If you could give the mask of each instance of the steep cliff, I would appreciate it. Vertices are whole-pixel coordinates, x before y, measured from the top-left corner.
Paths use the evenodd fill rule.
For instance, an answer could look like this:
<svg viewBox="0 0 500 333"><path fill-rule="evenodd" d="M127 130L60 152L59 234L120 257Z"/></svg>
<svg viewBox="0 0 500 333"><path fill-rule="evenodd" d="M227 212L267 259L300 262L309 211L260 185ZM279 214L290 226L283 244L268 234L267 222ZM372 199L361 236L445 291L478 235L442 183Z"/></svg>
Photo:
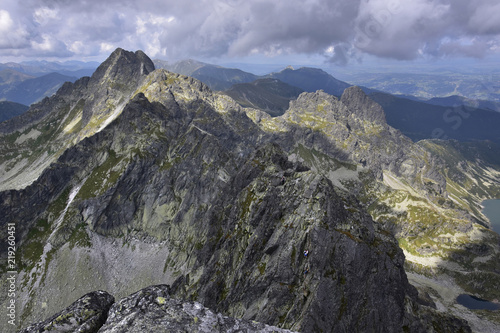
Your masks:
<svg viewBox="0 0 500 333"><path fill-rule="evenodd" d="M347 88L340 100L321 91L301 95L283 116L272 118L262 111L247 109L247 113L262 130L269 134L296 159L330 180L339 190L354 194L375 221L396 236L406 258L406 268L416 274L411 277L415 285L423 286L420 282L421 274L436 280L428 283L422 290L432 290L434 300L449 309L454 309L457 295L466 292L491 300L499 299L498 286L500 282L499 267L500 260L499 235L491 230L488 219L481 213L481 202L486 199L497 198L500 188L500 162L494 158L500 151L493 143L477 143L463 144L436 140L413 143L406 137L386 124L382 108L372 101L357 87ZM486 331L490 324L483 327L478 316L466 314L478 321L477 331ZM492 320L498 320L494 315L485 314ZM465 315L461 309L454 313Z"/></svg>

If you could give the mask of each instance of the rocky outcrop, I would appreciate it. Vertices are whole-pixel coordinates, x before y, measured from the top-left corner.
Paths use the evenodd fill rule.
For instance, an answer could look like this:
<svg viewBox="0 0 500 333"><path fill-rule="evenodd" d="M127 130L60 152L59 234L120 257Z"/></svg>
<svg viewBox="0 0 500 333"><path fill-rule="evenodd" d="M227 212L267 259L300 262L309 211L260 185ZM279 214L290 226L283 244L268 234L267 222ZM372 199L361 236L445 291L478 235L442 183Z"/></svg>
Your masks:
<svg viewBox="0 0 500 333"><path fill-rule="evenodd" d="M272 332L283 333L292 331L269 326L258 322L232 318L214 312L197 302L187 302L171 298L166 285L150 286L119 301L111 307L107 321L98 333L131 332L137 332L147 330L147 332L207 332L234 333L238 332L261 333Z"/></svg>
<svg viewBox="0 0 500 333"><path fill-rule="evenodd" d="M376 103L367 96L360 87L353 86L346 89L341 96L340 102L346 106L350 110L352 115L354 115L358 118L376 124L387 126L384 111L380 105Z"/></svg>
<svg viewBox="0 0 500 333"><path fill-rule="evenodd" d="M73 183L85 182L66 213L68 217L50 242L55 249L63 246L79 224L90 225L90 231L109 237L120 237L131 233L135 237L168 241L169 253L165 266L168 271L181 273L172 283L173 294L188 299L193 298L216 310L231 315L302 330L369 328L382 321L387 330L396 331L414 319L405 319L404 300L414 294L404 275L402 254L393 238L389 238L375 228L370 218L352 198L340 198L328 180L287 159L278 146L270 144L254 148L253 153L240 155L236 150L239 134L232 132L218 114L207 105L202 106L208 117L193 121L168 119L174 115L159 104L152 104L142 95L138 95L125 109L119 119L97 135L83 141L62 155L57 166L50 169L42 177L47 184L37 183L36 187L49 186L59 169L73 170ZM193 126L202 119L211 120L223 127L214 127L211 133ZM100 178L100 174L110 174L116 166L123 168L114 184L106 184L110 179ZM372 316L382 304L392 311ZM43 213L31 217L32 221L51 217ZM154 125L161 126L158 131L143 137ZM326 320L328 313L337 317L335 321ZM58 201L56 193L46 205ZM306 259L302 254L305 249L311 253ZM181 110L183 115L191 113L190 109ZM353 212L346 210L345 203L353 208ZM29 187L25 192L34 191L35 187ZM109 164L110 171L101 169ZM51 281L49 273L45 283Z"/></svg>
<svg viewBox="0 0 500 333"><path fill-rule="evenodd" d="M160 333L167 332L183 332L230 333L234 332L265 333L292 333L291 331L270 326L257 322L232 318L214 312L197 302L188 302L172 298L169 293L169 285L158 285L145 288L114 303L114 297L103 291L93 292L83 296L66 309L42 322L31 325L17 333L66 332L97 333L142 332Z"/></svg>
<svg viewBox="0 0 500 333"><path fill-rule="evenodd" d="M94 333L98 331L100 327L104 324L108 316L108 312L114 301L114 297L104 291L97 291L85 295L76 301L67 308L62 311L39 323L33 324L19 331L19 333L44 332L69 332Z"/></svg>
<svg viewBox="0 0 500 333"><path fill-rule="evenodd" d="M397 130L387 125L382 108L374 102L357 86L346 88L340 100L322 91L301 94L296 100L291 102L289 110L281 117L271 118L262 112L248 111L250 116L267 132L273 133L277 142L290 151L300 143L306 147L320 151L330 156L343 161L353 162L369 169L375 174L378 179L382 180L384 171L403 178L417 188L426 191L424 182L428 180L435 186L435 192L445 196L446 186L446 180L439 171L442 167L442 162L417 145Z"/></svg>

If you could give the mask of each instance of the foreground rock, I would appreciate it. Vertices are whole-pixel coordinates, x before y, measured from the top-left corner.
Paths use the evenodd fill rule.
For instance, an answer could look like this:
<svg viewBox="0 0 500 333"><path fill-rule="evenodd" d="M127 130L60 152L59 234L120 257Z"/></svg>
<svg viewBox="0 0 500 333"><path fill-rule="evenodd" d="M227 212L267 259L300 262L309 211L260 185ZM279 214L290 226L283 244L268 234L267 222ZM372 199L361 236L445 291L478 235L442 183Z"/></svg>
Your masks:
<svg viewBox="0 0 500 333"><path fill-rule="evenodd" d="M92 292L82 297L66 309L44 321L30 326L18 333L41 332L67 332L96 333L145 332L222 332L226 333L237 332L274 332L278 333L291 331L269 326L261 323L227 317L215 313L196 302L186 302L170 298L168 285L158 285L143 289L125 298L114 304L114 297L103 291Z"/></svg>
<svg viewBox="0 0 500 333"><path fill-rule="evenodd" d="M39 323L33 324L18 333L41 332L75 332L88 333L97 332L107 319L109 309L114 302L114 297L104 291L96 291L85 295L76 301L66 309Z"/></svg>
<svg viewBox="0 0 500 333"><path fill-rule="evenodd" d="M197 302L186 302L170 298L168 291L169 287L165 285L147 287L121 300L112 306L107 321L98 333L138 332L142 331L153 332L229 332L292 332L286 330L251 321L236 319L217 314Z"/></svg>

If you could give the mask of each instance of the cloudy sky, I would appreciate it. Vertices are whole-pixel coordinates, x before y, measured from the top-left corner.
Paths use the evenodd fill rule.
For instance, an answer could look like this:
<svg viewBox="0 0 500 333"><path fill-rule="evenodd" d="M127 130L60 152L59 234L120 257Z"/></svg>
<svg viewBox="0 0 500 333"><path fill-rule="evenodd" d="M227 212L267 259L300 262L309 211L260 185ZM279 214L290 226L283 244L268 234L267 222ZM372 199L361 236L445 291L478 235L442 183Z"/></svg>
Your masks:
<svg viewBox="0 0 500 333"><path fill-rule="evenodd" d="M220 59L237 62L242 59L260 59L264 61L320 61L339 65L360 64L365 59L384 59L388 61L413 61L468 58L473 59L500 59L500 1L494 0L102 0L0 0L0 62L36 59L66 60L75 59L103 61L116 47L132 50L143 49L150 57L168 60L188 58L213 61Z"/></svg>

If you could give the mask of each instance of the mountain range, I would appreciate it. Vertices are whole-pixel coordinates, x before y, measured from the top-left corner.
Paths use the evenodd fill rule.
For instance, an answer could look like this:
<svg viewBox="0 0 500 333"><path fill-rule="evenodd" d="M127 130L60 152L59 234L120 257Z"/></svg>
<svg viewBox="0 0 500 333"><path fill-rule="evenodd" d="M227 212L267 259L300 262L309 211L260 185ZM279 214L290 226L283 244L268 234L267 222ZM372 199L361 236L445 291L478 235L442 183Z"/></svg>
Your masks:
<svg viewBox="0 0 500 333"><path fill-rule="evenodd" d="M282 114L273 117L261 109L243 107L225 93L214 91L195 78L157 68L143 51L130 52L118 48L90 76L66 83L53 95L33 105L22 115L0 123L0 254L7 259L7 223L14 223L16 232L17 328L30 332L49 331L60 324L74 331L107 332L115 325L122 330L166 331L172 324L167 304L173 304L184 325L235 325L269 325L300 332L494 332L500 323L496 312L476 312L456 304L456 297L464 293L491 300L500 298L500 236L491 230L488 219L481 213L481 201L500 196L500 147L492 142L462 142L445 140L422 140L416 143L388 123L384 109L357 86L347 87L338 98L332 94L337 83L325 78L332 88L328 91L301 92ZM2 288L10 270L5 264L1 268ZM9 299L2 293L0 301L5 312ZM294 70L286 68L284 78L291 78ZM0 323L2 332L12 328L6 323ZM259 83L272 83L275 77Z"/></svg>
<svg viewBox="0 0 500 333"><path fill-rule="evenodd" d="M28 106L21 104L13 102L5 101L0 101L0 122L13 118L22 114L27 111L28 107Z"/></svg>
<svg viewBox="0 0 500 333"><path fill-rule="evenodd" d="M339 76L348 81L377 90L396 95L409 96L425 100L431 99L436 97L445 98L451 96L461 96L470 101L474 101L474 105L480 103L491 101L495 103L500 102L500 95L499 74L494 68L488 72L481 71L475 72L473 68L446 68L427 71L420 69L409 70L405 73L394 69L381 68L377 69L358 71L349 71L343 70Z"/></svg>
<svg viewBox="0 0 500 333"><path fill-rule="evenodd" d="M0 71L7 70L11 70L33 76L37 77L52 73L58 73L65 76L76 77L90 76L100 64L97 62L67 61L63 62L37 61L24 61L19 63L9 62L0 64Z"/></svg>
<svg viewBox="0 0 500 333"><path fill-rule="evenodd" d="M0 64L0 100L8 101L26 105L30 105L41 100L45 97L51 96L61 87L64 82L73 82L81 77L91 75L97 67L99 63L87 63L75 61L62 63L41 61L43 62L35 61L37 62L8 63Z"/></svg>
<svg viewBox="0 0 500 333"><path fill-rule="evenodd" d="M264 79L259 79L249 83L239 83L233 85L227 90L224 93L232 98L244 107L251 107L262 110L273 116L278 116L283 114L288 108L291 100L295 99L304 91L301 89L285 83L277 79L269 78Z"/></svg>
<svg viewBox="0 0 500 333"><path fill-rule="evenodd" d="M370 94L370 98L380 104L384 110L389 124L394 127L400 130L414 141L425 139L452 139L464 142L479 140L488 140L496 143L500 143L500 133L497 128L500 123L500 112L463 105L457 104L454 106L443 106L426 103L398 97L389 94L377 92Z"/></svg>
<svg viewBox="0 0 500 333"><path fill-rule="evenodd" d="M302 68L295 70L291 67L267 75L259 76L236 69L222 67L191 60L187 60L171 63L160 60L155 60L156 67L197 78L215 90L224 91L244 107L252 107L263 110L274 116L282 114L288 107L290 100L298 97L300 91L313 92L320 89L339 97L350 84L338 80L320 69L312 68ZM461 96L453 96L426 100L409 95L392 97L386 93L364 87L364 91L381 103L388 115L388 121L390 125L401 130L404 134L415 140L430 138L446 138L464 141L479 139L486 139L498 142L498 136L494 124L498 123L498 115L488 112L489 110L498 111L499 107L496 102L469 99ZM68 62L64 63L36 62L26 62L19 64L10 63L0 65L7 69L0 71L0 98L28 105L54 93L65 81L75 82L76 77L66 77L52 73L42 78L36 78L25 73L38 74L53 70L63 73L71 73L78 77L86 71L91 74L97 63ZM3 114L16 114L12 111Z"/></svg>
<svg viewBox="0 0 500 333"><path fill-rule="evenodd" d="M436 97L429 99L424 102L431 104L445 106L451 106L455 107L458 106L462 106L483 109L495 111L500 112L500 102L489 101L483 100L475 100L456 95L452 95L447 97Z"/></svg>
<svg viewBox="0 0 500 333"><path fill-rule="evenodd" d="M425 139L453 139L461 141L482 140L489 140L500 144L500 137L496 126L500 123L500 114L497 110L495 102L476 101L456 96L432 99L427 101L410 96L402 97L363 87L361 88L383 107L386 114L388 124L400 130L414 141ZM237 70L202 63L191 60L178 62L171 65L166 65L160 61L155 61L172 71L185 75L191 75L197 78L215 90L223 90L243 107L253 107L264 111L273 116L281 115L288 107L290 100L297 98L301 91L312 92L323 90L328 93L339 97L350 84L336 79L321 69L304 67L296 70L290 67L278 72L259 77ZM225 86L219 82L226 82Z"/></svg>
<svg viewBox="0 0 500 333"><path fill-rule="evenodd" d="M37 77L33 77L27 78L23 75L22 80L11 80L5 83L0 83L0 99L25 105L30 105L44 98L52 95L61 87L64 82L72 82L76 81L77 77L70 77L57 73L52 73ZM14 75L10 75L12 70L7 70L10 72L8 76L12 77ZM1 75L6 73L0 73Z"/></svg>
<svg viewBox="0 0 500 333"><path fill-rule="evenodd" d="M225 90L229 88L234 84L239 83L246 83L251 82L259 78L258 76L238 69L228 68L200 62L190 59L170 64L167 62L159 60L155 60L154 63L157 68L163 68L173 72L192 77L197 79L205 83L213 90Z"/></svg>

